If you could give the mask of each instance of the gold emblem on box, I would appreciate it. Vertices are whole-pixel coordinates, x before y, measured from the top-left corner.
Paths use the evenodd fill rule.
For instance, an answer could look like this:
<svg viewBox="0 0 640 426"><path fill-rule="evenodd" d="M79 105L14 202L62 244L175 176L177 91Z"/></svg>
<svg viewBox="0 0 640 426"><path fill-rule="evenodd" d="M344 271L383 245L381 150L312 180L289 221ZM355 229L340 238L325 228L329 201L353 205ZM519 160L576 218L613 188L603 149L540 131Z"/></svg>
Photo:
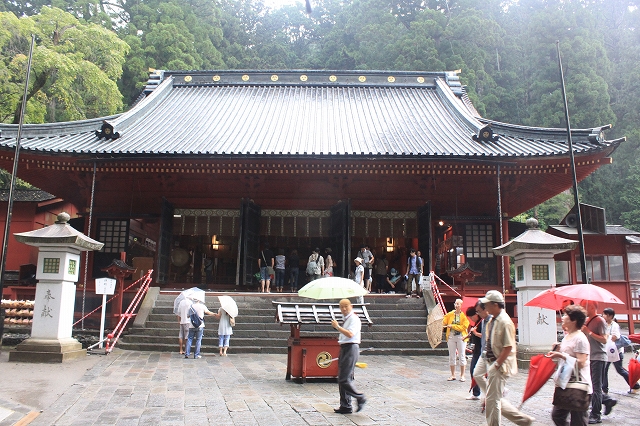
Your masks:
<svg viewBox="0 0 640 426"><path fill-rule="evenodd" d="M316 358L317 365L321 368L328 368L331 364L332 357L330 353L325 351L323 351L318 354Z"/></svg>
<svg viewBox="0 0 640 426"><path fill-rule="evenodd" d="M245 75L247 74L244 75L241 77L243 81L248 81L250 79L249 75Z"/></svg>

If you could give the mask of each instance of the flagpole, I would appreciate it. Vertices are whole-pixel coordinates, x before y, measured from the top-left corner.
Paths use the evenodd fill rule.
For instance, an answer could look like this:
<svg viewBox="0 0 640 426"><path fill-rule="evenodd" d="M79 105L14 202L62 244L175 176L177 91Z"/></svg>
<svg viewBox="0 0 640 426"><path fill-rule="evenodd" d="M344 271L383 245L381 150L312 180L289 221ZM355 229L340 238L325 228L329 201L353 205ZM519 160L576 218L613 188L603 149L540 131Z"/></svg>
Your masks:
<svg viewBox="0 0 640 426"><path fill-rule="evenodd" d="M2 293L4 286L7 252L10 230L14 197L15 183L17 176L20 149L20 145L24 115L27 99L33 53L36 35L32 34L27 67L27 72L19 118L18 130L16 142L11 180L9 189L7 210L2 251L2 259L0 265L0 295Z"/></svg>
<svg viewBox="0 0 640 426"><path fill-rule="evenodd" d="M556 42L560 77L564 107L564 111L566 123L567 131L568 144L572 174L573 186L574 203L576 207L577 226L579 245L581 264L582 283L588 283L586 269L586 258L584 244L583 228L580 209L577 178L573 146L572 141L571 129L565 85L564 76L559 45L559 41Z"/></svg>

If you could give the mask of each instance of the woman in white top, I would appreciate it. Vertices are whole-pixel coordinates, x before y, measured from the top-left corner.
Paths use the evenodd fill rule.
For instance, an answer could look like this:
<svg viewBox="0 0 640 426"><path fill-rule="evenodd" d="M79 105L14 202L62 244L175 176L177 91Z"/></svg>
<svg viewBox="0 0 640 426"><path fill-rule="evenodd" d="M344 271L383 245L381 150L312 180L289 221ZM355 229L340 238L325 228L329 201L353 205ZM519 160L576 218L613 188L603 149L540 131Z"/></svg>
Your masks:
<svg viewBox="0 0 640 426"><path fill-rule="evenodd" d="M611 341L616 342L621 337L619 324L615 320L615 311L611 308L605 308L603 311L603 317L607 324L607 334L611 337ZM622 376L627 384L629 380L629 372L623 367L624 351L624 347L620 347L618 350L620 359L613 364L618 374ZM603 380L603 392L608 394L608 373L611 362L608 362L606 365ZM635 383L632 389L636 390L640 389L640 383Z"/></svg>
<svg viewBox="0 0 640 426"><path fill-rule="evenodd" d="M576 363L581 380L589 384L589 389L588 394L592 395L593 391L591 384L590 364L589 360L590 348L589 341L581 329L585 322L586 318L586 311L580 305L570 305L565 308L565 313L562 317L562 327L566 334L561 343L558 351L551 351L546 355L553 359L566 359L570 357L576 358ZM570 414L570 426L576 426L581 425L587 426L589 419L589 410L571 410L554 406L551 414L554 425L563 426L567 425L567 418Z"/></svg>
<svg viewBox="0 0 640 426"><path fill-rule="evenodd" d="M332 258L331 254L332 250L331 248L326 248L325 251L326 256L325 257L325 261L324 276L326 277L330 277L334 275L333 269L335 265Z"/></svg>

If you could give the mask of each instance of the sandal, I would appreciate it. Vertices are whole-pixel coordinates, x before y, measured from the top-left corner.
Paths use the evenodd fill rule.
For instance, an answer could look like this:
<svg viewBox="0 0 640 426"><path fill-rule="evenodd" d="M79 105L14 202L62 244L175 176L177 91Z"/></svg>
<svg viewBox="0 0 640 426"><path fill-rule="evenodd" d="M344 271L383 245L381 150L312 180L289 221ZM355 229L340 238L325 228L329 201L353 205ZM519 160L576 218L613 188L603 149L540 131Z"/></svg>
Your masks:
<svg viewBox="0 0 640 426"><path fill-rule="evenodd" d="M452 376L448 378L447 381L454 381L457 379L453 376Z"/></svg>
<svg viewBox="0 0 640 426"><path fill-rule="evenodd" d="M467 380L463 377L462 377L458 380L461 382L465 382Z"/></svg>

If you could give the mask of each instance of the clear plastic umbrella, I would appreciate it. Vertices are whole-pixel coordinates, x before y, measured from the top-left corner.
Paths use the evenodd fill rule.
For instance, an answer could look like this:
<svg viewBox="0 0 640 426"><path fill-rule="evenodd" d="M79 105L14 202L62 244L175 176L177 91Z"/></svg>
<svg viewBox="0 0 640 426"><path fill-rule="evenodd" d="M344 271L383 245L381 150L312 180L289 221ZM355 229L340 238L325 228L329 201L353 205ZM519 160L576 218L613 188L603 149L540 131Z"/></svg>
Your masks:
<svg viewBox="0 0 640 426"><path fill-rule="evenodd" d="M183 291L178 295L174 301L174 308L173 310L174 314L178 315L178 309L180 302L186 298L200 301L204 303L205 299L205 291L196 287L194 287Z"/></svg>

